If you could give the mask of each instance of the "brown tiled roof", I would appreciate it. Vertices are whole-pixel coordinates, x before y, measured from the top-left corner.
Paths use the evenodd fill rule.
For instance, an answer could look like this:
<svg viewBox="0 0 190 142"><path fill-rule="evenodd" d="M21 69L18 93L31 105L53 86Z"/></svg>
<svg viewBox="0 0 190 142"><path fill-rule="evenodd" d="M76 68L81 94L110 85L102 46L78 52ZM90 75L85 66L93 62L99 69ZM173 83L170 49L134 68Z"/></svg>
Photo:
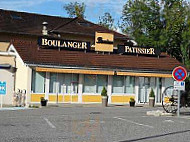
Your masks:
<svg viewBox="0 0 190 142"><path fill-rule="evenodd" d="M156 57L137 56L129 55L121 55L115 54L107 55L109 54L104 55L102 54L92 53L80 51L59 50L55 49L43 49L39 47L38 46L36 41L22 41L14 40L16 41L12 41L12 43L21 57L25 63L32 64L52 65L59 66L85 67L92 68L94 67L97 68L109 69L134 70L159 71L172 71L174 67L175 67L182 64L181 63L165 54L161 54L160 58Z"/></svg>
<svg viewBox="0 0 190 142"><path fill-rule="evenodd" d="M20 12L4 10L0 9L0 32L20 33L23 34L41 35L42 27L42 23L44 22L48 22L48 30L51 31L62 33L68 33L84 35L94 36L96 31L107 32L113 32L115 36L116 39L128 39L128 37L127 36L107 29L103 27L80 18L65 18L56 16L52 16L36 14L28 13L24 12Z"/></svg>

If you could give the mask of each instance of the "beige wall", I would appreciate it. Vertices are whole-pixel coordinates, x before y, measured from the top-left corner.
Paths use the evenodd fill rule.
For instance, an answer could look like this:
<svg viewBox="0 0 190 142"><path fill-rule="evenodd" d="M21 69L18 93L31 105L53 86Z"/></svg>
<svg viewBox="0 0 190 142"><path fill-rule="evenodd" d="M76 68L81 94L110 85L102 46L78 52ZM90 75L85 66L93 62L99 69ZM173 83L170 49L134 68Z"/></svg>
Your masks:
<svg viewBox="0 0 190 142"><path fill-rule="evenodd" d="M7 86L6 90L7 88L7 94L4 96L3 94L3 104L10 105L14 104L13 103L14 86L14 73L11 73L9 70L5 69L0 69L0 81L5 81L7 85L6 88Z"/></svg>
<svg viewBox="0 0 190 142"><path fill-rule="evenodd" d="M0 52L6 52L8 47L10 44L9 42L0 42Z"/></svg>
<svg viewBox="0 0 190 142"><path fill-rule="evenodd" d="M9 64L14 67L15 65L14 58L16 57L10 56L1 56L0 54L0 64Z"/></svg>
<svg viewBox="0 0 190 142"><path fill-rule="evenodd" d="M26 90L26 99L27 105L30 101L30 97L31 85L31 75L32 73L31 68L30 68L24 64L20 58L18 57L17 56L16 63L17 70L16 75L16 82L15 86L16 92L18 89L22 90Z"/></svg>

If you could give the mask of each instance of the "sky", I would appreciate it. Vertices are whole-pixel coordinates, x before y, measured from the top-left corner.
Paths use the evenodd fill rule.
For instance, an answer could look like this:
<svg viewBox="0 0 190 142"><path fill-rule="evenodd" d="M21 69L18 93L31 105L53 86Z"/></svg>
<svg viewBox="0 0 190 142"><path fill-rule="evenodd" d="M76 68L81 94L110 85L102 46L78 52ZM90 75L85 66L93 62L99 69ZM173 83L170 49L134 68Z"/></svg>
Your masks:
<svg viewBox="0 0 190 142"><path fill-rule="evenodd" d="M84 2L86 6L86 10L85 13L86 19L95 23L98 23L99 19L99 16L103 16L105 12L107 12L111 13L111 14L114 19L115 24L117 24L117 23L120 18L122 14L123 5L125 4L127 0L0 0L0 8L3 9L20 11L25 12L36 13L48 15L59 16L64 17L68 17L67 13L66 12L63 8L64 5L69 3L77 1L78 2Z"/></svg>

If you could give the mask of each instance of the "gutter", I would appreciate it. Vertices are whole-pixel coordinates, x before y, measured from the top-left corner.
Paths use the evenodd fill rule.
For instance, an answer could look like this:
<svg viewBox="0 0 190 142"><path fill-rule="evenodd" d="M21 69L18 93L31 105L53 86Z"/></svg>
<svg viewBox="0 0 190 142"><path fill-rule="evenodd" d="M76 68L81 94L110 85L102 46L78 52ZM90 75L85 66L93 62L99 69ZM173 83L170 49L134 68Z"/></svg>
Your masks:
<svg viewBox="0 0 190 142"><path fill-rule="evenodd" d="M142 73L158 73L167 74L171 74L172 70L171 71L169 70L164 71L158 70L151 70L153 71L140 69L139 70L135 69L125 69L111 68L113 69L107 68L98 68L82 67L78 67L62 66L49 65L33 64L29 64L25 63L29 66L32 67L40 67L51 68L66 69L77 69L92 70L101 70L105 71L104 70L108 71L123 72L127 72Z"/></svg>
<svg viewBox="0 0 190 142"><path fill-rule="evenodd" d="M15 53L9 52L0 52L0 55L5 56L16 56Z"/></svg>

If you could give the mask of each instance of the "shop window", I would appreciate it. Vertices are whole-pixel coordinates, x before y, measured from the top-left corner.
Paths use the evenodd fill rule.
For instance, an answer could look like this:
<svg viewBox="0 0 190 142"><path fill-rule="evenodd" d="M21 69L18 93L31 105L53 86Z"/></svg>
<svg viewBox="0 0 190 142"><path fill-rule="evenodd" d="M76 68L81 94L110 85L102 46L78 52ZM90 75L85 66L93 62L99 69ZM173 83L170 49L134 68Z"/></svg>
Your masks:
<svg viewBox="0 0 190 142"><path fill-rule="evenodd" d="M135 77L130 76L126 76L125 79L125 91L126 93L130 93L134 94L135 92Z"/></svg>
<svg viewBox="0 0 190 142"><path fill-rule="evenodd" d="M65 77L64 83L65 87L64 88L66 89L61 91L68 94L73 93L78 93L78 80L79 76L76 74L63 74L65 75L64 79Z"/></svg>
<svg viewBox="0 0 190 142"><path fill-rule="evenodd" d="M49 92L52 93L56 93L56 86L57 78L57 74L55 73L50 73L50 83Z"/></svg>
<svg viewBox="0 0 190 142"><path fill-rule="evenodd" d="M129 76L113 76L113 80L112 87L113 85L112 89L112 93L127 93L134 94L135 92L135 77Z"/></svg>
<svg viewBox="0 0 190 142"><path fill-rule="evenodd" d="M112 92L115 93L124 93L124 76L113 76L113 83Z"/></svg>
<svg viewBox="0 0 190 142"><path fill-rule="evenodd" d="M84 93L96 93L96 75L84 75Z"/></svg>
<svg viewBox="0 0 190 142"><path fill-rule="evenodd" d="M107 83L108 77L104 75L84 75L84 93L98 93L100 94L104 86L105 87L107 88Z"/></svg>
<svg viewBox="0 0 190 142"><path fill-rule="evenodd" d="M102 75L97 75L97 93L101 93L104 86L105 87L107 88L107 84L108 76Z"/></svg>
<svg viewBox="0 0 190 142"><path fill-rule="evenodd" d="M32 92L35 93L44 93L45 91L45 73L43 72L37 72L33 70L32 75Z"/></svg>
<svg viewBox="0 0 190 142"><path fill-rule="evenodd" d="M56 92L63 94L69 94L78 93L78 75L76 74L63 74L51 73L50 76L50 85L49 89L50 88L49 92L52 93L58 93Z"/></svg>

